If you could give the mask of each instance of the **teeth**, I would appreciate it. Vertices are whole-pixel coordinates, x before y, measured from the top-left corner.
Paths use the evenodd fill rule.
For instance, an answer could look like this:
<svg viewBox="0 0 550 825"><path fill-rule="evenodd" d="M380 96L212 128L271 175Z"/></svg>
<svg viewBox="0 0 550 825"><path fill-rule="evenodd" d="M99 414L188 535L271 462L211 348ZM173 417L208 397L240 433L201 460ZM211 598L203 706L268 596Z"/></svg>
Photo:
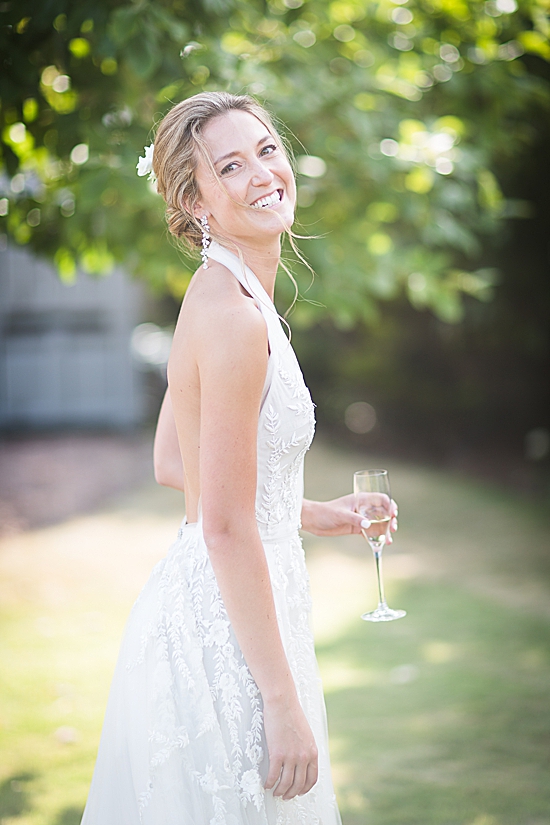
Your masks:
<svg viewBox="0 0 550 825"><path fill-rule="evenodd" d="M278 190L270 195L260 199L256 201L252 204L252 207L257 209L267 207L280 202L280 194Z"/></svg>

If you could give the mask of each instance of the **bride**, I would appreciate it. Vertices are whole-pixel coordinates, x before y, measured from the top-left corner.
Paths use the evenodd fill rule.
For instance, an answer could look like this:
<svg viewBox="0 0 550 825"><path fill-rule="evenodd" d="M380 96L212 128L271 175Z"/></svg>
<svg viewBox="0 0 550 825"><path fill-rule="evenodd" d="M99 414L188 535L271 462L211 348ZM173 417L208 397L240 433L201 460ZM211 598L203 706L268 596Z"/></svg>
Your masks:
<svg viewBox="0 0 550 825"><path fill-rule="evenodd" d="M335 825L340 822L330 775L325 710L309 624L309 591L299 528L324 537L360 532L362 517L353 512L353 495L323 503L303 499L303 460L314 433L313 403L272 301L283 233L292 229L296 197L295 179L285 148L267 112L251 97L206 91L176 105L158 125L152 161L171 234L202 250L203 262L192 279L181 308L168 367L169 386L160 413L155 442L155 471L158 482L185 491L187 517L165 559L158 564L132 610L112 685L95 771L82 824L92 825Z"/></svg>

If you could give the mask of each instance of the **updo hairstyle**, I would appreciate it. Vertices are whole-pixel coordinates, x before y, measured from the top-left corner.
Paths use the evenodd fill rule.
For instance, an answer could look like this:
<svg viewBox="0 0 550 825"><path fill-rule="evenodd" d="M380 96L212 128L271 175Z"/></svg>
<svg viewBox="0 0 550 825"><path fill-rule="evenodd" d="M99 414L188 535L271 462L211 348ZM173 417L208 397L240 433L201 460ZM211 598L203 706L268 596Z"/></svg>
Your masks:
<svg viewBox="0 0 550 825"><path fill-rule="evenodd" d="M215 172L202 138L202 131L209 120L234 110L246 111L256 117L268 130L282 151L288 154L269 114L258 102L248 95L235 95L225 92L204 92L195 95L175 105L160 122L156 133L153 157L153 169L157 179L157 188L166 203L166 216L169 230L172 235L187 242L190 247L201 247L202 228L194 213L194 208L199 196L195 173L200 153L210 167Z"/></svg>

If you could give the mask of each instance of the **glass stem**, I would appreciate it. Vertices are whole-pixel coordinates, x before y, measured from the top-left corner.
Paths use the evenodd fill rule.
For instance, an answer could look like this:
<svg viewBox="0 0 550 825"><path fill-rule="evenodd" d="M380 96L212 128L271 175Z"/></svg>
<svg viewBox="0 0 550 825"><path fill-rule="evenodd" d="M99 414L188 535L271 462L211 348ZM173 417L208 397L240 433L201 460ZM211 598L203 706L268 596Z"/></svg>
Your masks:
<svg viewBox="0 0 550 825"><path fill-rule="evenodd" d="M385 596L384 592L382 574L382 550L378 551L374 551L375 562L376 566L378 586L379 596L379 606L386 606Z"/></svg>

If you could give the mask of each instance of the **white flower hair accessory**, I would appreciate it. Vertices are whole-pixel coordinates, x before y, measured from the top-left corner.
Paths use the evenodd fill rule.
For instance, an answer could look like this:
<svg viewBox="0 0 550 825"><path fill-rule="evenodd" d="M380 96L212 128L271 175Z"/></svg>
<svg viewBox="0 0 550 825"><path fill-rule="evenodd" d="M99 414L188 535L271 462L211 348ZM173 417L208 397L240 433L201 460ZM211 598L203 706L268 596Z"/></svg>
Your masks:
<svg viewBox="0 0 550 825"><path fill-rule="evenodd" d="M139 157L136 167L138 176L144 176L148 175L148 181L155 181L156 177L153 171L153 160L154 144L149 145L151 146L144 147L145 157Z"/></svg>

